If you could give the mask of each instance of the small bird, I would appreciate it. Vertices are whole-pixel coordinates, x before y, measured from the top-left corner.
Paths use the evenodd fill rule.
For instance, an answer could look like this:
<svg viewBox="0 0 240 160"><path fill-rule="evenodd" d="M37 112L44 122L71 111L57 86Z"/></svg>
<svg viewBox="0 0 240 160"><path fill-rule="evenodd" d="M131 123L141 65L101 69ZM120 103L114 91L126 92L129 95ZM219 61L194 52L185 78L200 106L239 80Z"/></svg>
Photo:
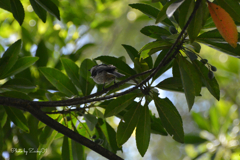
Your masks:
<svg viewBox="0 0 240 160"><path fill-rule="evenodd" d="M115 84L115 78L119 78L125 76L125 75L118 72L117 73L116 67L112 65L101 64L99 65L94 66L89 70L91 73L91 78L98 84L103 84L103 90L105 85L107 82L107 84L113 81L113 79Z"/></svg>

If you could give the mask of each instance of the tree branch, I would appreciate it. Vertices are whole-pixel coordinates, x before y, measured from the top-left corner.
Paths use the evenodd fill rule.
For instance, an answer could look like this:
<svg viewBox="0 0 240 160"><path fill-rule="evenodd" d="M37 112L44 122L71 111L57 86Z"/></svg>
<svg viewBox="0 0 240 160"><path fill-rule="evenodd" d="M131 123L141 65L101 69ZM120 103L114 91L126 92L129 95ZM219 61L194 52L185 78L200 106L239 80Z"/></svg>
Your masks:
<svg viewBox="0 0 240 160"><path fill-rule="evenodd" d="M92 150L109 159L119 160L123 160L122 158L113 153L106 149L94 142L77 133L73 131L61 124L54 120L48 116L42 111L31 106L32 105L28 105L24 107L30 113L34 116L40 121L44 123L50 127L63 134L75 141L87 147Z"/></svg>

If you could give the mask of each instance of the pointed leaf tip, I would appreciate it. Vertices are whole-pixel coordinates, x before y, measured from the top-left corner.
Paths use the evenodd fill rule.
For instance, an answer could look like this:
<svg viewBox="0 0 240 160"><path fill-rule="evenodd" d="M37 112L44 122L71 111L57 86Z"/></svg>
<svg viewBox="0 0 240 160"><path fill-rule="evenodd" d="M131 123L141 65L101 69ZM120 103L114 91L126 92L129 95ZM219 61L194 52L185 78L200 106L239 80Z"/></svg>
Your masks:
<svg viewBox="0 0 240 160"><path fill-rule="evenodd" d="M209 11L214 22L217 28L224 39L234 48L236 48L237 47L238 35L237 29L235 24L231 16L222 8L220 6L210 2L208 2L208 5Z"/></svg>

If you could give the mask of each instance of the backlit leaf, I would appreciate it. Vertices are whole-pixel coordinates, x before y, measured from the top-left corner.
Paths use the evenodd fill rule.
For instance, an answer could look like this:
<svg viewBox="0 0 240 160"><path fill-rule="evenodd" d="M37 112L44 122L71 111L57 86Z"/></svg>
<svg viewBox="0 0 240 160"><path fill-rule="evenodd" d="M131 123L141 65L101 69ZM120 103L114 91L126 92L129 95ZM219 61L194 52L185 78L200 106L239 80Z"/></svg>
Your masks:
<svg viewBox="0 0 240 160"><path fill-rule="evenodd" d="M208 2L208 5L209 11L214 22L216 26L220 33L227 42L234 48L236 48L237 47L238 35L237 29L235 24L233 20L229 14L223 9L219 6L213 3Z"/></svg>

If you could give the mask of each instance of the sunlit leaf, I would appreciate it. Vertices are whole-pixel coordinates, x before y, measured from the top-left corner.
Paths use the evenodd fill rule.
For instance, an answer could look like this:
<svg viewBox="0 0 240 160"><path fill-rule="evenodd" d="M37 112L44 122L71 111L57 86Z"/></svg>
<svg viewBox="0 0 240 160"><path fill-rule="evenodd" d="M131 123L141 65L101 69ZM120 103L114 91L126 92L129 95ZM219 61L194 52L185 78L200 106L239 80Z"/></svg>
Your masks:
<svg viewBox="0 0 240 160"><path fill-rule="evenodd" d="M237 29L235 24L233 20L229 14L223 9L219 6L213 3L208 2L208 5L209 11L216 26L220 33L227 42L234 48L236 48L237 47L238 35Z"/></svg>

